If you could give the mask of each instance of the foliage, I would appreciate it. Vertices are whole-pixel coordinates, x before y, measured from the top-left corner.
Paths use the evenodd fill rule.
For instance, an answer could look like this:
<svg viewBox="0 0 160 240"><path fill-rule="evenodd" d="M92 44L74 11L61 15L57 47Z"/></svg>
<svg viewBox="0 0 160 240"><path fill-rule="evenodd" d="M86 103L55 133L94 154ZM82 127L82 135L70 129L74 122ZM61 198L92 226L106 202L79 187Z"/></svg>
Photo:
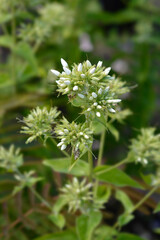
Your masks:
<svg viewBox="0 0 160 240"><path fill-rule="evenodd" d="M49 239L76 239L103 240L144 239L135 229L134 235L129 228L136 219L135 209L149 214L148 206L158 213L160 206L149 198L155 191L158 195L160 182L159 149L160 142L158 123L159 59L159 9L156 1L142 0L123 1L123 8L116 12L112 11L113 2L107 6L107 11L103 11L100 6L103 2L107 5L107 1L63 0L59 1L51 0L12 0L0 0L0 22L1 26L0 45L0 52L2 59L0 65L0 113L2 126L0 130L0 204L0 209L2 213L0 219L0 239L4 240L8 239ZM19 134L19 121L22 125L21 132L28 136L25 146L24 142L24 136ZM109 207L114 203L113 212ZM127 145L131 138L127 153ZM15 121L16 117L23 120ZM159 232L158 227L154 232ZM61 58L62 69L60 65Z"/></svg>

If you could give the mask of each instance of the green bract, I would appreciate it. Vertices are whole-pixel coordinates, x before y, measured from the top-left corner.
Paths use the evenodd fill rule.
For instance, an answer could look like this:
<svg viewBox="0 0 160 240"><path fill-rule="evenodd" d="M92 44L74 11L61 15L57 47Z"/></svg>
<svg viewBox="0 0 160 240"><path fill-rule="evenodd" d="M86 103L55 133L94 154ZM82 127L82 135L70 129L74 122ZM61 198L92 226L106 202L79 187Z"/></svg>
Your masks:
<svg viewBox="0 0 160 240"><path fill-rule="evenodd" d="M97 65L92 65L88 60L82 63L72 65L74 66L70 69L67 62L63 59L61 59L62 66L64 71L61 73L53 69L50 71L58 78L56 82L58 87L58 92L63 94L67 94L70 102L75 106L79 106L83 109L83 113L90 117L95 117L93 116L101 117L101 115L105 115L110 112L115 113L116 112L115 108L116 108L117 103L121 102L121 99L117 98L121 95L129 91L124 82L119 79L109 75L111 69L110 67L106 68L102 66L102 61L99 61Z"/></svg>
<svg viewBox="0 0 160 240"><path fill-rule="evenodd" d="M21 133L25 133L26 134L31 135L26 142L27 143L31 142L37 138L38 137L43 137L44 139L44 141L46 141L48 137L52 136L53 131L52 129L52 125L55 124L56 120L60 113L60 111L57 111L57 107L51 108L48 111L46 107L43 107L41 110L38 106L37 108L32 110L30 114L26 117L23 118L23 122L27 125L22 127Z"/></svg>
<svg viewBox="0 0 160 240"><path fill-rule="evenodd" d="M57 125L55 129L55 133L57 134L58 139L62 140L58 143L58 145L56 146L61 147L61 150L63 150L70 144L72 147L74 154L76 160L79 157L80 153L84 153L87 149L88 150L91 145L93 141L93 134L92 129L88 128L86 124L87 123L82 124L78 124L74 122L70 123L69 123L67 119L63 117L60 124Z"/></svg>
<svg viewBox="0 0 160 240"><path fill-rule="evenodd" d="M140 133L137 138L138 139L132 139L130 148L130 152L132 159L134 159L135 162L139 162L143 164L144 165L148 164L150 162L155 162L156 164L160 164L160 134L155 135L155 128L148 128L144 129L145 128L141 129Z"/></svg>
<svg viewBox="0 0 160 240"><path fill-rule="evenodd" d="M8 171L14 172L12 171L14 171L23 164L23 157L21 153L20 155L20 149L18 148L16 149L14 145L12 145L8 148L10 149L7 149L2 146L0 146L0 167L4 168Z"/></svg>

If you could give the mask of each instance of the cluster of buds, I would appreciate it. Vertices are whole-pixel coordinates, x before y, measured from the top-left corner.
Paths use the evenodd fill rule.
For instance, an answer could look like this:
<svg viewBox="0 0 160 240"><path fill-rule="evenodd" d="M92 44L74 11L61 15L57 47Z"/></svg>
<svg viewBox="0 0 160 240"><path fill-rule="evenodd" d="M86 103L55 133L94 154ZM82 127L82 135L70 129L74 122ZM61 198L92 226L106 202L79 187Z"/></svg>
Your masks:
<svg viewBox="0 0 160 240"><path fill-rule="evenodd" d="M62 151L66 149L67 145L71 145L73 150L74 150L75 159L77 159L80 153L84 152L84 150L89 148L91 145L93 141L93 136L92 138L93 133L92 130L87 127L85 123L83 124L76 124L74 121L71 123L70 124L66 118L64 118L60 121L62 122L55 127L55 132L57 135L58 139L60 139L60 141L57 146L60 147Z"/></svg>
<svg viewBox="0 0 160 240"><path fill-rule="evenodd" d="M93 192L91 188L92 187L92 183L86 183L86 179L84 178L82 182L79 182L77 178L75 177L74 176L72 183L68 184L67 184L61 189L62 195L66 200L69 206L69 210L70 212L74 212L78 210L82 211L81 212L86 214L86 211L89 211L90 207L92 203L93 196Z"/></svg>
<svg viewBox="0 0 160 240"><path fill-rule="evenodd" d="M126 84L120 81L120 80L110 76L109 73L111 69L110 67L106 68L102 66L102 61L99 61L97 65L92 65L89 60L82 63L72 65L74 66L70 69L67 62L63 59L61 59L63 69L62 73L52 69L51 72L59 78L56 81L58 87L57 91L63 94L67 94L71 103L76 106L79 106L83 108L83 113L90 112L92 116L95 115L98 117L102 117L100 115L108 112L115 113L114 107L121 101L118 97L120 95L127 92L128 88L123 86Z"/></svg>
<svg viewBox="0 0 160 240"><path fill-rule="evenodd" d="M20 149L18 148L16 149L14 145L12 145L8 148L10 149L7 149L2 146L0 146L0 167L5 168L7 171L12 172L13 172L19 167L23 164L23 157L21 153L20 155Z"/></svg>
<svg viewBox="0 0 160 240"><path fill-rule="evenodd" d="M26 117L23 118L23 122L24 122L26 126L22 126L21 134L22 133L24 133L32 136L27 139L26 143L29 143L39 137L43 137L44 141L46 141L48 137L51 137L53 133L52 127L56 122L56 118L59 116L60 112L59 110L58 112L56 107L52 108L49 110L48 111L46 107L43 107L41 110L38 106L37 108L32 110L30 114Z"/></svg>
<svg viewBox="0 0 160 240"><path fill-rule="evenodd" d="M156 164L160 163L160 136L158 133L156 136L155 132L155 128L148 128L144 129L141 129L141 131L137 138L138 139L133 139L131 140L130 153L129 153L132 159L134 159L135 162L138 162L144 165L146 165L150 162L155 162Z"/></svg>

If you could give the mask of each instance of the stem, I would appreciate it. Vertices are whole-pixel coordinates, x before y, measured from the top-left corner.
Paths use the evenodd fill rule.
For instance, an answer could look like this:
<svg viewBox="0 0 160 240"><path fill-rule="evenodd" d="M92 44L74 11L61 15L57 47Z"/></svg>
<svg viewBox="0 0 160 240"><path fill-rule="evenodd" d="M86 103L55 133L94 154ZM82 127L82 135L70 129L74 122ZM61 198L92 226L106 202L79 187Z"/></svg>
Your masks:
<svg viewBox="0 0 160 240"><path fill-rule="evenodd" d="M89 150L88 152L88 156L89 170L89 176L90 182L92 180L93 166L93 162L91 150Z"/></svg>
<svg viewBox="0 0 160 240"><path fill-rule="evenodd" d="M141 199L134 207L131 211L130 213L134 212L138 207L139 209L139 206L143 204L157 189L159 186L157 185L151 189L144 197L144 198Z"/></svg>
<svg viewBox="0 0 160 240"><path fill-rule="evenodd" d="M35 196L47 207L51 210L52 210L52 206L38 193L32 186L30 189Z"/></svg>
<svg viewBox="0 0 160 240"><path fill-rule="evenodd" d="M104 130L101 135L100 141L100 145L98 157L97 166L100 166L101 164L103 154L105 139L106 131ZM99 181L97 179L94 186L94 197L96 197L98 188Z"/></svg>
<svg viewBox="0 0 160 240"><path fill-rule="evenodd" d="M119 162L116 164L106 169L100 171L94 174L98 175L108 172L122 165L123 164L128 162L130 160L127 159L122 160L124 161Z"/></svg>
<svg viewBox="0 0 160 240"><path fill-rule="evenodd" d="M132 210L131 210L125 214L126 217L132 213L142 205L154 192L158 189L159 185L157 185L151 189L138 203L134 206ZM118 227L119 227L119 223L117 222L116 222L113 227L114 229Z"/></svg>
<svg viewBox="0 0 160 240"><path fill-rule="evenodd" d="M98 157L97 166L100 166L101 164L103 154L105 139L106 131L104 130L101 135L100 142L100 147Z"/></svg>
<svg viewBox="0 0 160 240"><path fill-rule="evenodd" d="M11 26L11 31L14 45L15 48L16 42L16 23L15 14L15 10L13 4L11 4L11 9L13 17L12 19ZM12 49L12 61L11 66L12 70L11 68L12 74L12 78L15 85L15 90L16 92L17 85L16 74L15 69L16 59L14 51Z"/></svg>

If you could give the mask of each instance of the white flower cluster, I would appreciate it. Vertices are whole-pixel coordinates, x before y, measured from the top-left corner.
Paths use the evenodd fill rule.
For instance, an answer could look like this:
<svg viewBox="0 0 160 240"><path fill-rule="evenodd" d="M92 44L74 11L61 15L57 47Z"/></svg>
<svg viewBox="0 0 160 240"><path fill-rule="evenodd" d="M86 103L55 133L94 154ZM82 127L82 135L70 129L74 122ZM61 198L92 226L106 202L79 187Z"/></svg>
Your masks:
<svg viewBox="0 0 160 240"><path fill-rule="evenodd" d="M141 129L141 131L137 138L138 139L132 139L130 149L130 153L129 151L130 157L132 160L133 158L135 162L140 163L145 166L146 165L150 162L160 163L160 134L155 134L155 128L147 128L145 129Z"/></svg>
<svg viewBox="0 0 160 240"><path fill-rule="evenodd" d="M57 91L63 94L67 94L71 103L76 106L83 107L83 113L91 112L91 116L96 115L97 117L101 117L101 115L110 112L115 114L115 110L114 106L121 101L118 96L128 91L128 88L124 87L124 83L117 79L108 75L111 69L110 67L106 68L102 66L102 61L99 61L97 65L92 65L89 60L82 63L72 65L74 66L70 69L67 62L63 59L61 59L63 69L62 74L56 70L51 70L52 73L57 76L56 82L58 86L58 90Z"/></svg>
<svg viewBox="0 0 160 240"><path fill-rule="evenodd" d="M86 215L86 210L87 212L89 208L88 208L93 198L93 193L91 189L92 185L92 183L86 183L86 179L84 178L82 182L79 182L77 178L75 177L74 176L72 183L68 184L65 185L61 190L62 194L69 206L69 211L75 212L75 211L79 210L85 213Z"/></svg>
<svg viewBox="0 0 160 240"><path fill-rule="evenodd" d="M23 164L23 157L21 153L20 155L20 150L19 148L15 148L15 147L16 146L12 145L7 149L2 146L0 146L0 167L4 168L8 171L14 172L12 171L14 171Z"/></svg>
<svg viewBox="0 0 160 240"><path fill-rule="evenodd" d="M61 149L61 150L65 150L67 146L67 145L71 144L72 148L74 149L74 153L76 153L78 151L83 152L86 148L88 149L90 145L91 145L93 141L92 136L93 133L92 130L86 127L86 124L76 124L75 122L69 123L67 119L63 117L60 124L57 125L55 129L55 132L60 140L60 141L57 146L62 148Z"/></svg>

